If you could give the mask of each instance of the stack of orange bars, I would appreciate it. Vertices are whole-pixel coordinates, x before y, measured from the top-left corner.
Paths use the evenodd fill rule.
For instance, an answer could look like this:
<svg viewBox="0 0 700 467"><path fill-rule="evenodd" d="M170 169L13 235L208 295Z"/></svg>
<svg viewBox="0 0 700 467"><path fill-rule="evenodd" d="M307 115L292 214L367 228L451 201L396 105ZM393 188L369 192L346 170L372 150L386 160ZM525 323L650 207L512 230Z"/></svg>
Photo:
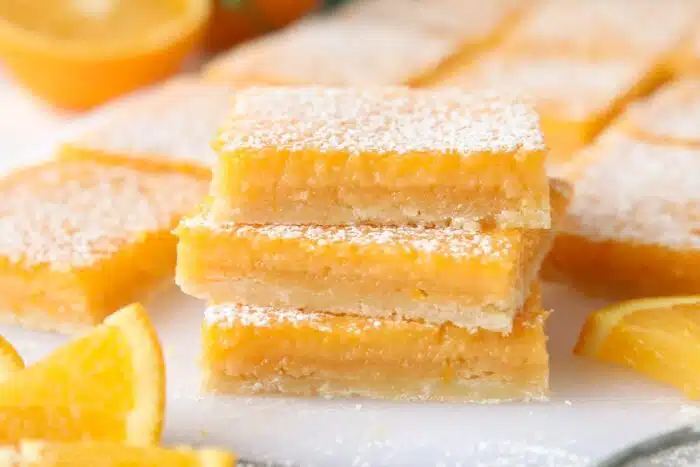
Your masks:
<svg viewBox="0 0 700 467"><path fill-rule="evenodd" d="M551 214L562 209L565 198L546 177L543 139L537 114L524 103L487 93L471 94L456 90L301 88L248 88L237 93L231 113L213 144L218 154L208 200L197 213L184 219L178 228L177 282L186 293L208 300L203 327L203 372L207 391L237 394L267 393L306 396L488 402L544 399L548 392L548 358L544 325L547 313L542 307L536 275L552 241Z"/></svg>

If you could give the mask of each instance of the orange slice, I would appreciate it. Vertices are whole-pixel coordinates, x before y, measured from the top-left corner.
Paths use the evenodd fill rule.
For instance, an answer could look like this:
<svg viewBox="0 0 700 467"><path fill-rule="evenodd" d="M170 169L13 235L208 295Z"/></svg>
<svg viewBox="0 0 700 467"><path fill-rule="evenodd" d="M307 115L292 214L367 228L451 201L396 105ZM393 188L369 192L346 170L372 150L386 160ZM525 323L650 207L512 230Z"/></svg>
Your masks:
<svg viewBox="0 0 700 467"><path fill-rule="evenodd" d="M0 444L11 444L23 439L41 439L54 441L94 440L125 441L135 445L153 444L159 440L164 412L164 364L159 343L145 311L140 305L132 305L115 313L88 334L61 347L44 359L18 372L0 383Z"/></svg>
<svg viewBox="0 0 700 467"><path fill-rule="evenodd" d="M39 97L57 106L73 109L85 109L136 88L157 81L177 71L183 59L195 46L207 23L210 9L210 0L59 0L43 1L5 0L0 2L0 55L13 75Z"/></svg>
<svg viewBox="0 0 700 467"><path fill-rule="evenodd" d="M186 447L180 447L173 449L169 449L158 447L137 447L108 442L50 443L34 441L23 441L17 451L7 450L0 454L0 466L3 458L14 458L14 464L26 467L91 467L95 466L106 467L120 467L124 466L143 467L165 466L170 467L234 467L235 456L228 452L211 449L194 450Z"/></svg>
<svg viewBox="0 0 700 467"><path fill-rule="evenodd" d="M24 362L14 347L4 338L0 336L0 381L3 381L18 371L24 368Z"/></svg>
<svg viewBox="0 0 700 467"><path fill-rule="evenodd" d="M576 354L590 356L606 361L628 366L653 378L680 388L692 399L700 399L700 296L685 296L644 299L628 301L605 308L592 314L587 318L574 351Z"/></svg>

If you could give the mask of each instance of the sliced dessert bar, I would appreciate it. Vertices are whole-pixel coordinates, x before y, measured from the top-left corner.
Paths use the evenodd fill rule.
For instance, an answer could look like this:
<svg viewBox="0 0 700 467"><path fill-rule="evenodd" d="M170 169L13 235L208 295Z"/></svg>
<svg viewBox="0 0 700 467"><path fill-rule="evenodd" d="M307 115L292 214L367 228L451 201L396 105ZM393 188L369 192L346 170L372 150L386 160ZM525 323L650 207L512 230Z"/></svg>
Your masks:
<svg viewBox="0 0 700 467"><path fill-rule="evenodd" d="M230 302L354 314L369 317L397 317L439 323L450 321L460 326L505 331L511 330L514 314L521 306L554 234L549 230L524 231L515 229L476 233L449 228L346 226L294 226L276 225L256 226L215 222L206 210L198 215L184 220L176 231L180 239L178 247L177 282L186 293L215 302Z"/></svg>
<svg viewBox="0 0 700 467"><path fill-rule="evenodd" d="M670 56L677 48L685 36L697 23L700 7L697 2L684 0L635 0L633 6L625 0L545 0L515 28L505 41L508 46L524 53L555 53L561 56L614 57L629 57L641 55Z"/></svg>
<svg viewBox="0 0 700 467"><path fill-rule="evenodd" d="M430 70L411 80L410 85L419 86L435 80L456 66L471 60L478 54L492 47L502 39L518 21L536 2L528 0L493 0L486 2L479 0L413 0L408 2L404 0L366 0L350 2L334 12L334 17L342 20L372 22L383 24L409 26L449 39L457 45L451 56L434 69Z"/></svg>
<svg viewBox="0 0 700 467"><path fill-rule="evenodd" d="M437 84L441 86L454 86L473 91L484 88L496 89L504 93L516 92L530 99L540 114L545 141L550 150L549 163L565 161L572 153L591 142L594 138L624 107L634 97L648 92L659 84L662 79L655 70L656 61L648 57L615 59L573 58L547 56L541 57L511 54L503 49L497 49L493 53L486 55Z"/></svg>
<svg viewBox="0 0 700 467"><path fill-rule="evenodd" d="M700 177L700 149L641 142L618 134L603 137L600 142L580 154L560 174L573 183L573 194L567 217L545 264L544 273L545 278L568 281L584 292L616 298L692 294L700 291Z"/></svg>
<svg viewBox="0 0 700 467"><path fill-rule="evenodd" d="M170 231L180 218L194 206L206 192L206 183L197 178L179 173L122 167L86 161L52 161L14 172L0 180L0 320L17 322L33 327L70 331L101 322L107 315L128 304L171 275L175 266L175 238Z"/></svg>
<svg viewBox="0 0 700 467"><path fill-rule="evenodd" d="M256 307L237 305L216 305L207 309L202 333L204 386L206 390L217 393L244 394L279 394L295 396L348 397L360 396L379 399L490 402L544 399L548 393L548 361L544 323L547 313L541 309L538 287L517 316L511 334L480 330L475 332L448 324L437 325L415 321L383 319L310 312L293 309Z"/></svg>
<svg viewBox="0 0 700 467"><path fill-rule="evenodd" d="M208 80L239 85L305 85L318 84L330 86L371 86L407 84L433 70L454 53L457 46L457 40L406 24L392 23L384 21L359 21L310 19L242 45L216 58L205 67L204 75Z"/></svg>
<svg viewBox="0 0 700 467"><path fill-rule="evenodd" d="M137 159L140 165L147 162L155 166L173 167L200 175L208 179L217 156L210 147L217 130L231 106L234 89L228 85L207 83L190 78L179 78L159 87L137 93L110 105L109 112L103 112L95 118L88 117L83 129L69 137L59 150L59 157L66 159L120 160L127 163Z"/></svg>
<svg viewBox="0 0 700 467"><path fill-rule="evenodd" d="M489 223L504 227L548 228L550 224L549 189L544 167L545 151L537 113L522 102L505 99L490 93L471 94L456 90L412 90L403 88L345 89L323 88L254 88L237 93L234 108L214 144L221 157L215 168L211 192L214 198L212 212L217 220L256 224L274 223L332 225L362 224L401 225L411 224L462 227Z"/></svg>

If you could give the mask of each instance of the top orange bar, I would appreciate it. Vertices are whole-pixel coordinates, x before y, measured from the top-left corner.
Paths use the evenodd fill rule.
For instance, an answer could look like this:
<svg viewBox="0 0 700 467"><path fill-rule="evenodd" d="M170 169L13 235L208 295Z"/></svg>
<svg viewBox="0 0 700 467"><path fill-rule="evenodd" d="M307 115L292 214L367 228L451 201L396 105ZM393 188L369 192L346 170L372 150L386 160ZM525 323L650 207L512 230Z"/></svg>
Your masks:
<svg viewBox="0 0 700 467"><path fill-rule="evenodd" d="M549 189L544 167L545 149L537 113L524 103L487 93L470 94L457 90L413 90L401 88L338 89L337 88L253 88L237 93L233 110L213 145L219 156L212 183L213 213L216 220L258 224L263 223L342 225L348 224L465 226L487 223L505 227L546 228L550 226Z"/></svg>

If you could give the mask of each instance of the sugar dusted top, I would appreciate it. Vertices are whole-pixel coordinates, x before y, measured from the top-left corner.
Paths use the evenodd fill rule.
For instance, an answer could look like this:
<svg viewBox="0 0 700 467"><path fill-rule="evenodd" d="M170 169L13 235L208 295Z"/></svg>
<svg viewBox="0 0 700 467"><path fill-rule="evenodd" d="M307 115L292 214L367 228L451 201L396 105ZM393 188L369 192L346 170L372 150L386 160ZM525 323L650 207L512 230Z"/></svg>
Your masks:
<svg viewBox="0 0 700 467"><path fill-rule="evenodd" d="M228 303L208 306L205 311L204 318L207 325L226 328L240 326L262 328L274 327L282 325L311 328L321 332L351 332L355 333L373 331L381 332L388 327L396 327L408 330L412 328L434 330L453 325L449 323L439 324L395 318L385 318L381 319L352 315L343 315L314 312L293 308L252 306ZM539 297L535 300L529 298L523 310L515 315L515 327L529 328L541 326L546 318L548 313L539 308ZM464 332L475 333L477 329L471 328L461 328Z"/></svg>
<svg viewBox="0 0 700 467"><path fill-rule="evenodd" d="M409 26L376 21L363 22L322 20L307 20L289 28L243 45L213 62L207 69L207 74L212 78L247 84L309 84L316 83L334 86L402 85L432 70L455 51L456 41Z"/></svg>
<svg viewBox="0 0 700 467"><path fill-rule="evenodd" d="M529 1L519 0L491 0L487 2L480 0L366 0L350 2L333 14L339 17L354 21L376 20L393 24L409 24L438 35L472 43L478 45L500 32L511 16L528 6Z"/></svg>
<svg viewBox="0 0 700 467"><path fill-rule="evenodd" d="M212 166L216 159L211 143L219 126L229 111L234 92L231 86L197 82L192 80L176 80L160 89L154 89L131 96L96 124L88 126L88 130L78 134L68 141L71 145L136 158L156 156L194 162L206 167Z"/></svg>
<svg viewBox="0 0 700 467"><path fill-rule="evenodd" d="M139 241L145 234L169 229L178 218L198 203L206 190L203 183L188 176L172 173L145 173L121 167L100 165L89 162L72 162L54 161L11 174L0 183L0 254L12 262L28 267L45 265L52 269L62 271L89 267L110 256L129 244Z"/></svg>
<svg viewBox="0 0 700 467"><path fill-rule="evenodd" d="M630 107L627 116L628 123L634 129L646 134L684 142L700 143L700 79L694 78L686 78L672 83L653 95L648 99Z"/></svg>
<svg viewBox="0 0 700 467"><path fill-rule="evenodd" d="M696 2L683 0L634 0L634 8L625 0L547 0L521 23L512 36L513 42L541 42L552 46L557 45L569 50L600 50L629 52L634 51L644 53L665 51L676 45L697 20L700 9Z"/></svg>
<svg viewBox="0 0 700 467"><path fill-rule="evenodd" d="M554 58L527 58L493 54L478 61L461 75L457 75L443 84L447 86L461 86L471 89L491 88L506 92L517 92L530 99L541 111L572 119L582 120L594 117L610 108L618 98L634 87L644 76L650 64L645 60L604 60L600 61L580 59Z"/></svg>
<svg viewBox="0 0 700 467"><path fill-rule="evenodd" d="M570 205L566 230L574 234L604 240L631 241L647 244L656 244L674 248L700 248L700 176L700 150L640 143L623 137L610 138L598 147L588 166L584 168L574 186L574 195Z"/></svg>
<svg viewBox="0 0 700 467"><path fill-rule="evenodd" d="M182 226L186 228L203 228L240 237L266 237L270 239L293 240L300 240L302 244L299 248L322 248L335 244L342 244L373 248L394 248L426 254L434 254L481 260L498 260L516 253L519 247L518 243L523 237L515 230L487 233L471 233L455 228L389 227L357 226L272 225L256 226L243 225L232 223L218 223L211 219L207 213L203 213L183 220Z"/></svg>
<svg viewBox="0 0 700 467"><path fill-rule="evenodd" d="M308 312L292 308L277 308L253 306L238 304L222 304L209 306L205 311L205 319L208 324L231 325L235 323L245 326L266 327L279 323L285 323L293 325L297 325L303 323L307 325L314 323L318 323L323 320L324 315L320 313Z"/></svg>
<svg viewBox="0 0 700 467"><path fill-rule="evenodd" d="M365 152L402 154L420 152L467 155L480 152L509 153L522 149L528 151L544 149L544 145L537 115L527 104L491 93L471 94L455 89L435 90L413 90L402 88L340 89L310 87L306 88L255 88L240 92L236 97L233 111L218 138L217 146L225 152L270 148L287 151L315 150L321 152L347 152L355 156Z"/></svg>

